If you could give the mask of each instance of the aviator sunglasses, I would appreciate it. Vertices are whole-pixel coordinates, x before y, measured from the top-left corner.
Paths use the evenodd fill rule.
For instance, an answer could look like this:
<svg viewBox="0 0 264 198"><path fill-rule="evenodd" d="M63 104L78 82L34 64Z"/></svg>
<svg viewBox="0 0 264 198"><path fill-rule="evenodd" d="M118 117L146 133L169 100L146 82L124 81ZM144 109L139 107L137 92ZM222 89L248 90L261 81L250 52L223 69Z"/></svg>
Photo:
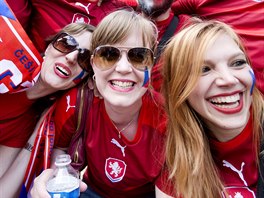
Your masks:
<svg viewBox="0 0 264 198"><path fill-rule="evenodd" d="M154 62L154 55L152 50L148 48L142 47L129 48L123 47L116 47L104 45L105 46L100 46L95 49L92 58L92 60L96 67L97 67L102 70L107 70L111 68L119 61L122 56L122 51L126 51L128 61L130 62L135 69L143 71L146 69L150 69L153 66Z"/></svg>
<svg viewBox="0 0 264 198"><path fill-rule="evenodd" d="M52 42L53 47L57 50L63 53L68 53L78 50L78 52L77 61L79 65L83 70L88 71L91 69L90 62L90 60L91 54L89 50L85 48L79 48L79 44L74 37L64 32L56 36L55 38Z"/></svg>

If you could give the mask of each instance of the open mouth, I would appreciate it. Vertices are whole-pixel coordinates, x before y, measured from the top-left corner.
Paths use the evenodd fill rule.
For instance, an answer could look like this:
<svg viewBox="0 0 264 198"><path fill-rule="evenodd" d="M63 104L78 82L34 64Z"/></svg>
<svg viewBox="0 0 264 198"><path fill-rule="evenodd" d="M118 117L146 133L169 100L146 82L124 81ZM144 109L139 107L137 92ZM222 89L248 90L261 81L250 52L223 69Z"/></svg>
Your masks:
<svg viewBox="0 0 264 198"><path fill-rule="evenodd" d="M210 103L217 107L218 108L229 109L233 109L239 107L240 103L240 99L241 97L239 93L236 93L236 94L228 96L223 96L211 98L209 99Z"/></svg>
<svg viewBox="0 0 264 198"><path fill-rule="evenodd" d="M126 82L113 80L109 82L111 83L111 85L116 88L127 89L132 88L135 84L134 82L128 81L124 81Z"/></svg>
<svg viewBox="0 0 264 198"><path fill-rule="evenodd" d="M66 76L69 76L69 72L65 69L62 67L58 65L56 65L56 69L61 73Z"/></svg>

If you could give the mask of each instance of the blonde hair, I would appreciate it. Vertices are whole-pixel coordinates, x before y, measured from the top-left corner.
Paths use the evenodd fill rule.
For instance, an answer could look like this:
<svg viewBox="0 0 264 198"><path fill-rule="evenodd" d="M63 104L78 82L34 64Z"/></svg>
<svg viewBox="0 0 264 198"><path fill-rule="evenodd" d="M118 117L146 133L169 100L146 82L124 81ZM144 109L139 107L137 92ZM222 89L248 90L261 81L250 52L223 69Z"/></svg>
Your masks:
<svg viewBox="0 0 264 198"><path fill-rule="evenodd" d="M202 198L211 197L209 198L221 197L221 193L226 193L213 160L207 136L204 130L203 125L195 111L188 105L187 98L193 90L201 73L201 67L203 64L204 55L209 45L211 44L223 33L229 35L237 44L242 51L246 54L245 50L239 38L232 28L225 24L217 21L202 21L194 17L192 23L174 36L165 49L162 59L163 67L163 91L166 101L165 106L168 116L168 127L167 125L168 135L166 145L166 160L170 173L170 177L175 185L175 192L185 198ZM263 117L262 115L264 110L263 97L258 90L254 87L252 105L254 129L253 130L254 139L256 142L256 150L259 151L260 138L262 134L261 125L263 122Z"/></svg>
<svg viewBox="0 0 264 198"><path fill-rule="evenodd" d="M109 44L109 45L124 41L129 35L133 30L137 30L142 34L140 36L142 37L144 46L148 44L153 51L155 51L157 42L158 31L154 23L132 10L118 10L111 13L104 18L98 25L92 36L91 50L93 51L97 46L104 45Z"/></svg>

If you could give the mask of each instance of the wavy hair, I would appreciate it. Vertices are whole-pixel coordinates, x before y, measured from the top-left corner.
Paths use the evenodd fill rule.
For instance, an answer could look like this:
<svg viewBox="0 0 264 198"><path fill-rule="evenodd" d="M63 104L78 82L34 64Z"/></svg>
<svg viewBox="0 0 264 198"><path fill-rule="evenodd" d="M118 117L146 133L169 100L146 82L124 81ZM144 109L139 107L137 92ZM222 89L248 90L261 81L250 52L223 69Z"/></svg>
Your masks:
<svg viewBox="0 0 264 198"><path fill-rule="evenodd" d="M203 64L204 55L208 47L223 33L230 36L245 54L247 54L241 42L241 40L231 27L221 22L215 21L203 21L194 17L191 23L176 35L172 39L168 44L162 56L163 66L163 85L162 89L165 97L165 106L168 117L166 152L166 161L170 172L170 177L175 185L175 192L185 198L208 198L220 197L223 192L226 194L223 184L218 174L210 149L208 138L205 132L203 123L196 113L187 102L188 97L193 90L201 74L201 67ZM260 140L263 132L261 128L261 123L263 123L263 112L264 110L263 97L255 87L252 95L253 127L254 125L253 133L257 154L259 149Z"/></svg>

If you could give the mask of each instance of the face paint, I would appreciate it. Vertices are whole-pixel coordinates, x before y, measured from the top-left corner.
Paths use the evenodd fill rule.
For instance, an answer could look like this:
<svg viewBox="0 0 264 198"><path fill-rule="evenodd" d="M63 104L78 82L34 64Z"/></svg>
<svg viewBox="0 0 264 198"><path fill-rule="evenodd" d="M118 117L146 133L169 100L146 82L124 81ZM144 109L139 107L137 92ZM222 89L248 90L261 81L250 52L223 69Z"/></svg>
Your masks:
<svg viewBox="0 0 264 198"><path fill-rule="evenodd" d="M86 73L83 69L82 72L75 78L73 80L74 83L77 84L80 82L81 82L81 80L86 76L85 73Z"/></svg>
<svg viewBox="0 0 264 198"><path fill-rule="evenodd" d="M252 78L252 85L250 91L251 96L252 95L254 86L255 86L256 79L254 73L252 69L250 69L249 72Z"/></svg>
<svg viewBox="0 0 264 198"><path fill-rule="evenodd" d="M147 68L147 66L144 71L144 81L142 87L143 87L147 88L149 84L149 72Z"/></svg>

